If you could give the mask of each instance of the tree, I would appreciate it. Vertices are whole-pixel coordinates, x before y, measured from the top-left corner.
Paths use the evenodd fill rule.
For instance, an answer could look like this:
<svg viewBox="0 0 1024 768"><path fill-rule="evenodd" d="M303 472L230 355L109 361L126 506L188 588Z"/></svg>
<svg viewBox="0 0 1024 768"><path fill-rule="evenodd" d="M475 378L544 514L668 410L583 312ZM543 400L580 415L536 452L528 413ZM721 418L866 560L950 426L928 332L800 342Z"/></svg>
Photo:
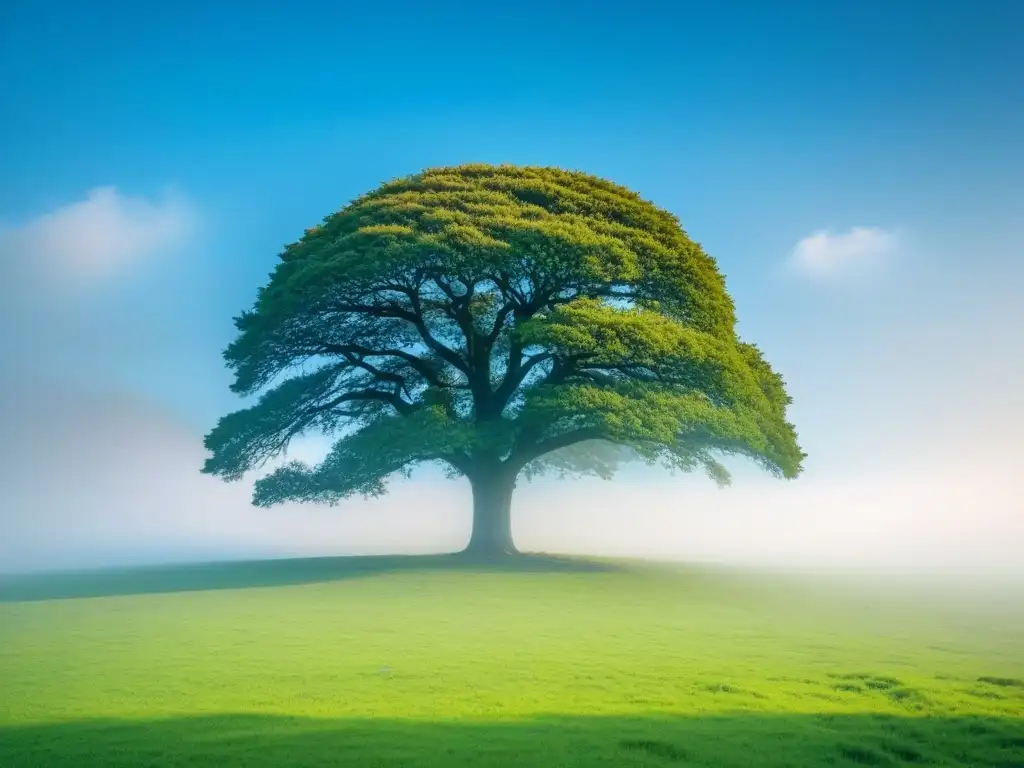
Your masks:
<svg viewBox="0 0 1024 768"><path fill-rule="evenodd" d="M286 247L254 306L234 319L239 333L223 354L235 377L231 390L246 396L265 390L255 405L223 417L205 440L210 455L202 471L233 480L285 451L291 439L310 431L338 436L322 464L286 463L255 483L254 505L270 506L287 500L332 503L355 494L382 495L388 477L434 461L470 481L473 493L473 531L467 551L485 555L514 552L510 520L511 498L518 477L548 470L609 475L624 457L688 471L702 468L721 485L730 479L719 458L728 454L746 455L777 476L796 477L804 457L785 411L791 399L757 347L736 336L734 307L714 260L686 235L676 218L626 188L592 176L553 168L467 165L433 169L385 184L351 203Z"/></svg>

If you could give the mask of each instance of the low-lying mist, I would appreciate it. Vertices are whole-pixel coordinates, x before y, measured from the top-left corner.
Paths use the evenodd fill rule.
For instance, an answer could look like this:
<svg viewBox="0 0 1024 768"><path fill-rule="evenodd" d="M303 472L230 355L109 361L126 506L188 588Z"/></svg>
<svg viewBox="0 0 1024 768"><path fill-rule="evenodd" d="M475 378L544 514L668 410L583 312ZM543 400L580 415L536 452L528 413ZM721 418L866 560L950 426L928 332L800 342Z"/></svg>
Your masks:
<svg viewBox="0 0 1024 768"><path fill-rule="evenodd" d="M229 559L454 551L463 547L470 531L469 485L425 471L393 485L390 495L378 500L353 499L334 507L292 504L263 510L250 505L251 483L227 484L198 472L205 455L200 434L167 412L137 398L34 387L8 399L0 448L4 456L0 550L0 571L9 572ZM514 535L522 550L659 559L819 574L852 575L867 581L916 580L995 586L1024 585L1024 523L1011 465L989 462L982 471L951 466L921 467L903 473L861 472L844 479L809 472L795 483L739 472L733 487L721 490L700 476L673 477L643 467L626 467L615 481L544 479L519 485L514 503ZM310 442L295 448L315 456L319 444Z"/></svg>

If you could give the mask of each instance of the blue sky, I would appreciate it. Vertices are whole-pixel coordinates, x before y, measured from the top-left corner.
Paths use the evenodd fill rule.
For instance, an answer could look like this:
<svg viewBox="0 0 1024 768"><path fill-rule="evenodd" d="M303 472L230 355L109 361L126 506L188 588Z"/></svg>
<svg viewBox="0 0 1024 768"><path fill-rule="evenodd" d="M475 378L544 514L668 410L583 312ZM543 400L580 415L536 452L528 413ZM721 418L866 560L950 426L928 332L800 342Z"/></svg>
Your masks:
<svg viewBox="0 0 1024 768"><path fill-rule="evenodd" d="M786 377L797 401L792 413L809 454L808 478L953 466L1016 459L1008 428L1020 423L1021 342L1012 325L1022 320L1024 188L1024 5L1013 0L765 2L393 4L14 2L0 10L0 180L1 351L20 381L58 380L70 390L138 398L199 434L236 403L218 355L232 335L231 317L250 303L285 243L353 197L385 180L431 166L473 161L555 165L581 169L622 182L679 216L687 230L719 260L738 305L742 335L759 343Z"/></svg>

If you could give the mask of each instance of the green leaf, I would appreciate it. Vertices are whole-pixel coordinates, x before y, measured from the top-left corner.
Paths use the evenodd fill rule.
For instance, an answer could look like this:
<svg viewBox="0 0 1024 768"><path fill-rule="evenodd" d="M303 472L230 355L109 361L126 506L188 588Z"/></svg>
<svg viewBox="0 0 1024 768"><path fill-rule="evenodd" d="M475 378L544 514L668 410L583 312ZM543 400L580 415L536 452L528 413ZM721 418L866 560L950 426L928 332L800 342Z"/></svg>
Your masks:
<svg viewBox="0 0 1024 768"><path fill-rule="evenodd" d="M331 454L317 468L290 463L257 483L256 503L269 504L288 499L332 502L354 493L381 494L388 476L423 461L441 461L454 472L471 473L502 463L516 471L591 472L610 477L620 462L634 458L687 471L702 469L719 485L729 481L719 457L743 454L777 476L796 478L805 459L786 413L791 398L758 348L736 337L734 307L714 260L689 238L675 217L622 186L586 174L553 168L467 165L432 169L384 184L313 226L281 253L280 260L252 307L235 318L239 334L224 353L238 394L264 393L256 405L223 418L208 437L205 471L232 480L281 454L293 437L313 431L338 437Z"/></svg>

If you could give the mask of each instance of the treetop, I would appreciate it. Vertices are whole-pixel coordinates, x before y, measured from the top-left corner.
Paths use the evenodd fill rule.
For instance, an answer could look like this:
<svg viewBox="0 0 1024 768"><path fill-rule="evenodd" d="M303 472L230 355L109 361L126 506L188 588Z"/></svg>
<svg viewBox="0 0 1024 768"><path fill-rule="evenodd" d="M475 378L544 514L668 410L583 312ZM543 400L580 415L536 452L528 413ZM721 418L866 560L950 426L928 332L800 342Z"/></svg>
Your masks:
<svg viewBox="0 0 1024 768"><path fill-rule="evenodd" d="M690 239L675 217L624 187L581 173L553 168L467 165L432 169L384 184L332 214L287 247L253 307L235 319L239 335L224 353L239 395L264 391L256 405L225 417L206 439L212 455L203 470L233 479L283 451L293 437L314 430L338 436L337 444L319 468L290 463L257 483L256 502L269 504L286 499L332 501L353 493L380 494L386 477L420 462L438 461L470 477L486 464L538 471L545 464L584 471L606 464L588 460L586 446L612 442L634 456L688 470L702 467L721 483L728 478L716 455L744 453L778 476L796 477L804 459L785 413L790 402L783 383L755 346L736 338L734 307L715 261Z"/></svg>

